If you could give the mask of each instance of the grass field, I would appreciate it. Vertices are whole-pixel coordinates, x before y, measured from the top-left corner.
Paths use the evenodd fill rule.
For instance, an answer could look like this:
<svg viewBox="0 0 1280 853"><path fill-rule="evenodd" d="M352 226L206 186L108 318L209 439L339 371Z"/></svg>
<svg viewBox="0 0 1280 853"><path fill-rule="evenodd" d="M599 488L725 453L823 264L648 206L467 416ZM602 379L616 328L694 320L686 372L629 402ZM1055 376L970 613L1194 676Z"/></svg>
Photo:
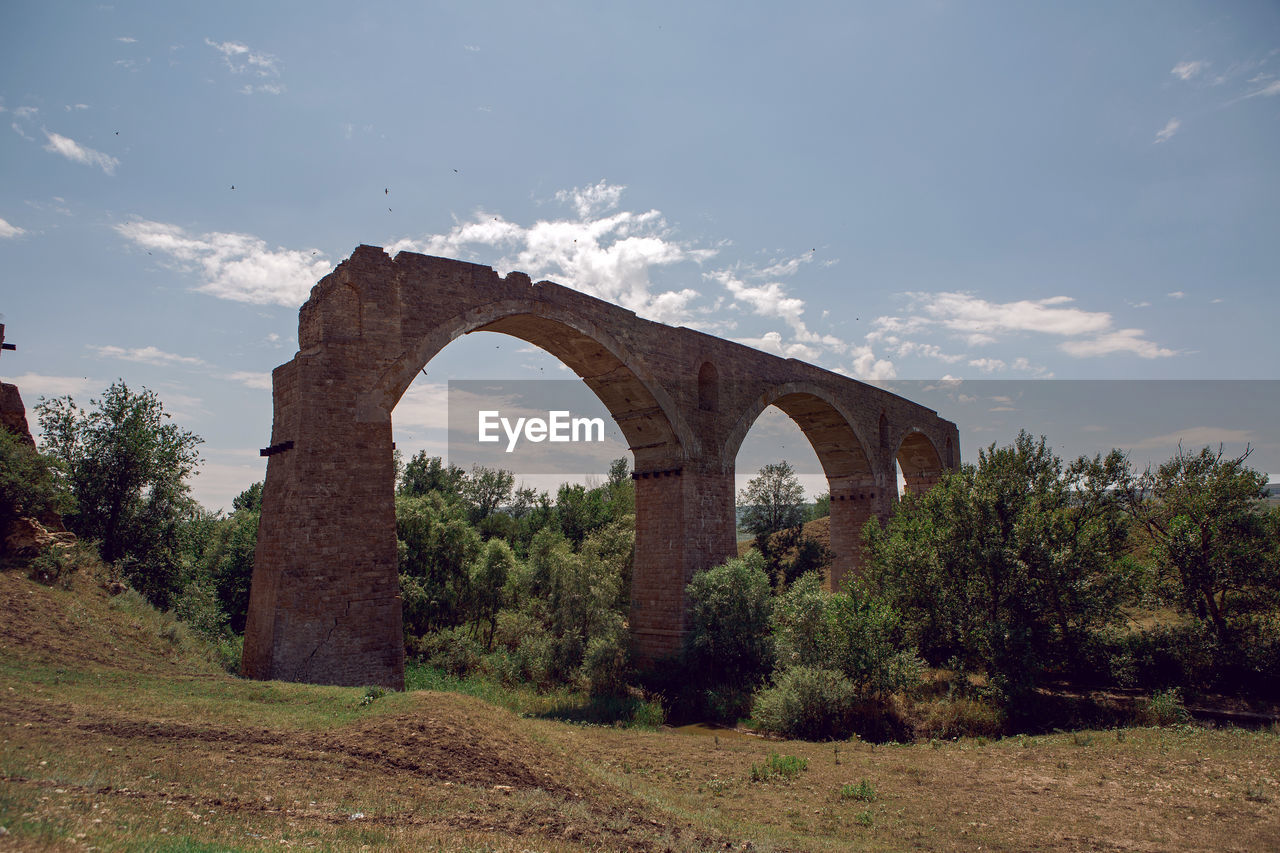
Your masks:
<svg viewBox="0 0 1280 853"><path fill-rule="evenodd" d="M363 689L251 682L225 675L181 627L126 595L112 599L84 577L70 590L38 586L18 571L0 572L0 849L207 851L296 848L506 851L665 850L1280 850L1280 736L1273 732L1188 727L1111 729L992 740L964 739L890 746L772 741L730 730L614 728L549 720L571 700L567 696L471 695L429 689L376 696Z"/></svg>

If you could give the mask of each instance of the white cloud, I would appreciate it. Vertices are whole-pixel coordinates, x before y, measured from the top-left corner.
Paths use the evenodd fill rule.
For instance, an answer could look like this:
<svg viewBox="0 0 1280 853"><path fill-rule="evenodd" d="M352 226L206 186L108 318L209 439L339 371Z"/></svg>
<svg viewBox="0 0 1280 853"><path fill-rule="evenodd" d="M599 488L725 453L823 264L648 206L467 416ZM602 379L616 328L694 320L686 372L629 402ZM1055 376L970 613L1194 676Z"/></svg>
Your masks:
<svg viewBox="0 0 1280 853"><path fill-rule="evenodd" d="M196 366L204 364L203 360L193 357L188 357L166 352L152 346L130 349L112 345L96 346L87 344L88 348L96 352L102 358L114 358L129 361L157 365L185 365Z"/></svg>
<svg viewBox="0 0 1280 853"><path fill-rule="evenodd" d="M1167 293L1168 297L1176 300L1184 298L1186 296L1185 292L1181 291L1175 291Z"/></svg>
<svg viewBox="0 0 1280 853"><path fill-rule="evenodd" d="M7 239L21 236L27 232L22 228L11 224L3 218L0 218L0 239Z"/></svg>
<svg viewBox="0 0 1280 853"><path fill-rule="evenodd" d="M254 50L242 43L232 41L218 42L206 37L205 43L221 54L228 69L234 74L247 74L261 78L278 78L280 74L278 58L271 54ZM271 94L281 94L284 90L284 86L276 82L244 85L240 91L245 94L252 94L256 92Z"/></svg>
<svg viewBox="0 0 1280 853"><path fill-rule="evenodd" d="M1187 61L1180 62L1172 68L1170 73L1182 80L1187 81L1191 79L1207 68L1211 63L1201 60Z"/></svg>
<svg viewBox="0 0 1280 853"><path fill-rule="evenodd" d="M17 107L13 112L14 116L21 119L29 119L37 115L39 111L37 107L27 106Z"/></svg>
<svg viewBox="0 0 1280 853"><path fill-rule="evenodd" d="M1004 303L993 303L963 292L941 292L937 293L908 293L912 309L921 313L904 320L894 317L878 317L874 324L878 331L887 330L916 331L934 324L983 343L994 343L999 333L1018 332L1033 332L1066 336L1073 336L1104 331L1111 325L1111 316L1104 312L1090 312L1072 307L1060 307L1073 300L1069 297L1060 296L1039 300L1022 300Z"/></svg>
<svg viewBox="0 0 1280 853"><path fill-rule="evenodd" d="M1171 118L1162 129L1157 132L1154 139L1153 144L1159 144L1164 142L1171 138L1179 129L1181 125L1180 119L1175 118Z"/></svg>
<svg viewBox="0 0 1280 853"><path fill-rule="evenodd" d="M989 374L998 371L1003 371L1007 366L1003 360L991 358L979 358L968 361L969 366L973 367L984 373Z"/></svg>
<svg viewBox="0 0 1280 853"><path fill-rule="evenodd" d="M228 380L239 383L249 388L257 390L272 390L272 376L270 372L236 371L223 377Z"/></svg>
<svg viewBox="0 0 1280 853"><path fill-rule="evenodd" d="M1162 347L1151 341L1145 339L1143 329L1119 329L1099 335L1087 340L1067 341L1060 344L1060 349L1075 357L1092 357L1124 352L1132 353L1140 357L1150 359L1175 356L1176 351Z"/></svg>
<svg viewBox="0 0 1280 853"><path fill-rule="evenodd" d="M137 42L137 39L129 36L116 37L116 41L127 44L132 44Z"/></svg>
<svg viewBox="0 0 1280 853"><path fill-rule="evenodd" d="M617 206L623 187L604 183L557 193L556 199L573 207L578 218L541 220L527 228L481 210L471 220L455 225L449 232L393 241L386 248L390 254L407 251L458 258L482 260L478 250L488 250L483 260L503 272L519 269L536 279L546 278L622 306L659 322L678 324L693 319L692 303L700 295L690 288L655 293L649 274L655 268L690 262L700 264L717 254L714 249L701 249L673 238L659 210L643 212L617 211L602 215ZM494 250L502 254L496 261L490 258Z"/></svg>
<svg viewBox="0 0 1280 853"><path fill-rule="evenodd" d="M81 103L70 105L65 105L64 109L69 112L72 111L76 111L85 110L89 109L88 105Z"/></svg>
<svg viewBox="0 0 1280 853"><path fill-rule="evenodd" d="M18 387L28 411L28 419L34 424L30 411L41 397L50 398L68 395L81 396L99 391L107 384L102 381L88 377L74 377L45 375L33 373L26 373L8 380Z"/></svg>
<svg viewBox="0 0 1280 853"><path fill-rule="evenodd" d="M58 154L74 162L99 167L108 175L113 174L119 162L116 158L81 145L71 139L46 130L44 132L49 142L44 146L45 150Z"/></svg>
<svg viewBox="0 0 1280 853"><path fill-rule="evenodd" d="M1269 97L1280 95L1280 79L1271 79L1266 77L1258 76L1249 81L1261 87L1242 96L1241 100L1256 97Z"/></svg>
<svg viewBox="0 0 1280 853"><path fill-rule="evenodd" d="M272 304L295 307L305 301L313 285L332 270L330 262L316 251L267 248L266 242L252 235L222 232L193 235L176 225L144 220L114 226L116 231L142 248L165 253L185 269L201 271L206 282L195 289L220 298L256 304Z"/></svg>

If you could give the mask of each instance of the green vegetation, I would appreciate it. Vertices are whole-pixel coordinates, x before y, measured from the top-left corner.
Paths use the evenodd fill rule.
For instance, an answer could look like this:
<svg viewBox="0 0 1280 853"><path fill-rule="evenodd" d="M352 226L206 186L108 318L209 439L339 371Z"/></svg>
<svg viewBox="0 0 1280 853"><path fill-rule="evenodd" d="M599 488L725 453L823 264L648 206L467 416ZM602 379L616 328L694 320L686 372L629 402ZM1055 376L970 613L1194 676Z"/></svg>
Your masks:
<svg viewBox="0 0 1280 853"><path fill-rule="evenodd" d="M786 737L885 741L980 736L1133 720L1162 726L1187 720L1186 706L1210 689L1238 698L1276 698L1280 683L1280 513L1260 501L1265 477L1219 452L1184 453L1139 476L1119 451L1066 463L1025 432L1008 447L991 446L925 494L905 496L884 526L873 520L864 532L869 570L837 592L824 590L821 569L829 555L803 534L799 484L787 464L766 466L741 495L758 548L694 576L687 588L689 630L679 656L640 673L632 663L626 623L634 549L634 491L625 460L617 460L600 486L563 485L553 494L517 486L511 472L476 467L468 472L420 452L400 467L396 491L397 535L409 687L469 693L523 714L592 724L659 725L666 719L743 723ZM51 547L23 563L32 579L69 589L81 573L103 578L122 603L139 594L166 614L161 633L172 646L204 641L211 660L234 672L239 664L264 484L253 484L237 497L229 514L205 512L189 498L187 479L198 463L199 438L172 425L155 393L116 382L85 411L65 397L38 405L46 454L2 434L0 521L62 512L81 543ZM1066 697L1066 688L1141 687L1151 697L1111 711Z"/></svg>

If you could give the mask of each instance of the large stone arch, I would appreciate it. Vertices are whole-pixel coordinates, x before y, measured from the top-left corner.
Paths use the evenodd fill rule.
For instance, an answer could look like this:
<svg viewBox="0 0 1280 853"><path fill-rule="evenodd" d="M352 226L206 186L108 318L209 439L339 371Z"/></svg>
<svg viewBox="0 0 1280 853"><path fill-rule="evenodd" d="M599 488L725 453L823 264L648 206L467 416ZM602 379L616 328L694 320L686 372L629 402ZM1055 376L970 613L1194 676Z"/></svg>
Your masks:
<svg viewBox="0 0 1280 853"><path fill-rule="evenodd" d="M895 450L910 428L927 433L933 446L959 447L956 427L922 406L843 376L684 328L665 326L579 292L513 272L501 278L490 267L407 253L390 258L379 248L362 246L315 287L299 313L299 352L273 372L273 424L267 473L243 659L246 676L331 683L403 685L403 640L396 568L391 419L395 405L423 366L453 339L476 330L504 333L542 347L574 370L614 414L635 456L637 546L629 623L637 658L650 664L678 651L684 632L686 585L694 573L736 553L733 458L750 425L767 405L778 405L800 424L825 465L833 491L833 546L839 529L856 543L857 518L888 511L885 480L896 452L868 437L892 435ZM839 554L855 553L841 541Z"/></svg>

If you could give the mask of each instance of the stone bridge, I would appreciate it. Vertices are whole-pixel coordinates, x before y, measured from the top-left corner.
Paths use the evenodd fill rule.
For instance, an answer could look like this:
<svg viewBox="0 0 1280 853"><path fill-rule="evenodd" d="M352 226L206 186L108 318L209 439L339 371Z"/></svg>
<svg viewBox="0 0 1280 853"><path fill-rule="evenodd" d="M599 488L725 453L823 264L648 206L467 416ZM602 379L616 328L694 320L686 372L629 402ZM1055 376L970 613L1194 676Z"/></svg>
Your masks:
<svg viewBox="0 0 1280 853"><path fill-rule="evenodd" d="M243 655L243 672L247 677L351 685L403 686L403 643L394 510L392 411L424 365L460 335L483 330L511 335L546 350L578 374L611 412L635 455L636 535L629 625L637 657L649 663L678 650L685 630L685 588L694 573L736 554L734 457L755 419L771 404L785 411L807 436L828 478L831 496L832 584L860 568L860 529L873 514L886 516L897 497L896 460L911 491L924 490L959 460L958 429L933 411L891 393L794 359L785 359L716 337L639 318L632 312L571 289L514 272L500 278L490 267L409 253L392 258L377 247L362 246L317 284L300 310L298 354L273 372L273 427Z"/></svg>

